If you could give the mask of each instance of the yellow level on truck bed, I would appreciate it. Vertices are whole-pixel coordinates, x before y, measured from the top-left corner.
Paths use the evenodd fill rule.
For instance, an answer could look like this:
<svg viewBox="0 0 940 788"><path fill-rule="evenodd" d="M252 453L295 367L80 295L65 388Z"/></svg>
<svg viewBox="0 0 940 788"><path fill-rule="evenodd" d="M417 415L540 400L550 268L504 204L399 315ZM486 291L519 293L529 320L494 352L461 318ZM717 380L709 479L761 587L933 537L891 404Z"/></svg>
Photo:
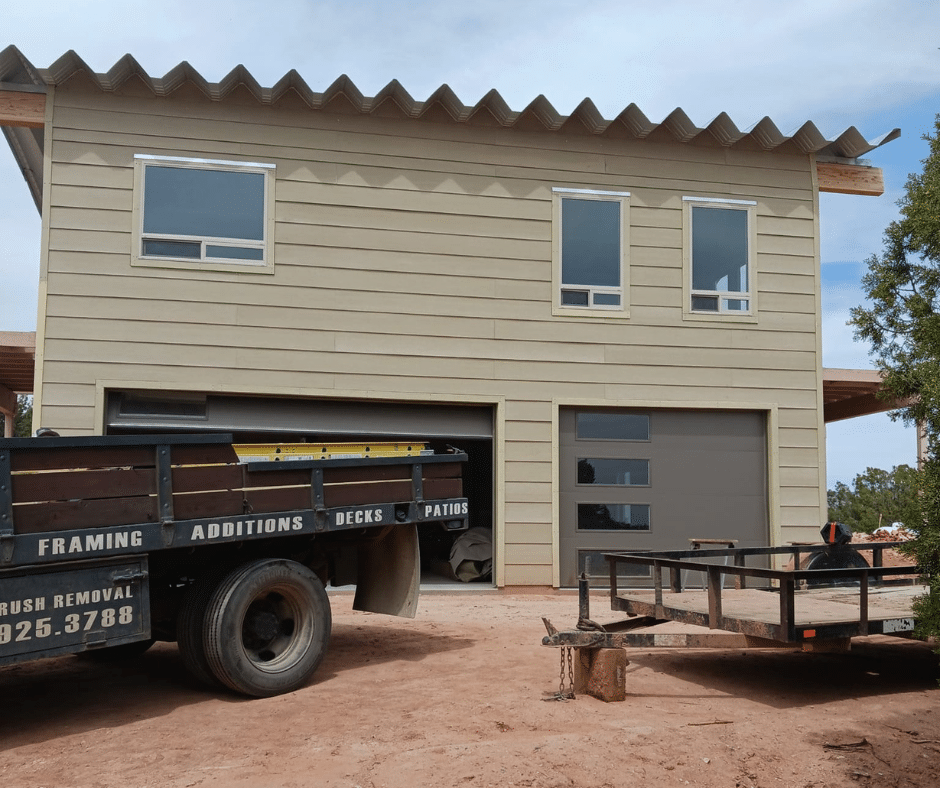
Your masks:
<svg viewBox="0 0 940 788"><path fill-rule="evenodd" d="M327 444L305 443L249 444L234 444L233 447L241 462L272 461L285 461L406 456L431 455L433 451L427 443L386 443L339 443Z"/></svg>

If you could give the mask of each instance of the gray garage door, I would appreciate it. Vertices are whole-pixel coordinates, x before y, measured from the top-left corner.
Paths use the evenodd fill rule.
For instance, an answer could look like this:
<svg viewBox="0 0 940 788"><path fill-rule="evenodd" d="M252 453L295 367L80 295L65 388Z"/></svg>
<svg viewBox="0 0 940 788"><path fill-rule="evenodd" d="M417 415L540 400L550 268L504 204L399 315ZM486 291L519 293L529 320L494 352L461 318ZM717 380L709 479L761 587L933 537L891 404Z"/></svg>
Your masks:
<svg viewBox="0 0 940 788"><path fill-rule="evenodd" d="M575 586L580 572L587 572L597 585L606 585L609 570L601 555L608 551L689 549L690 539L736 539L739 546L757 546L769 543L766 418L762 412L719 411L563 409L560 420L560 578L562 587ZM632 585L647 585L649 580L648 568L637 567L624 571Z"/></svg>

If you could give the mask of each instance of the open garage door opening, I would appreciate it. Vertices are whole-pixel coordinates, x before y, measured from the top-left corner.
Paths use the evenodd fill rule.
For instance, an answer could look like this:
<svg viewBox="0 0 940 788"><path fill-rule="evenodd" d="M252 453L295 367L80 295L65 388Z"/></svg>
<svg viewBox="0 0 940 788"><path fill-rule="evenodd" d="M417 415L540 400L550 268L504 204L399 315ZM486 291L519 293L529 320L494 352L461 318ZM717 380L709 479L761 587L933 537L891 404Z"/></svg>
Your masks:
<svg viewBox="0 0 940 788"><path fill-rule="evenodd" d="M469 500L470 531L462 534L445 531L438 523L419 525L423 585L493 584L494 532L494 485L493 408L488 406L468 406L445 403L411 403L232 396L184 392L112 391L107 396L106 427L107 434L143 434L185 432L227 432L239 443L301 443L426 442L438 453L450 446L465 452L468 458L463 475L464 496Z"/></svg>

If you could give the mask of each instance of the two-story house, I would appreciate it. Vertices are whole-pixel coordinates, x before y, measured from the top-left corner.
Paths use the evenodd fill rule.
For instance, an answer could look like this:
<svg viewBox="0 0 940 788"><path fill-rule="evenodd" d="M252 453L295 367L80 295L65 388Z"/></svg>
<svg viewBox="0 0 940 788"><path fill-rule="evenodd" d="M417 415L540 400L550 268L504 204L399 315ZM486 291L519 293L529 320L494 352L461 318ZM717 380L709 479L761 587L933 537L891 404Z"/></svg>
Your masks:
<svg viewBox="0 0 940 788"><path fill-rule="evenodd" d="M897 133L870 143L853 128L829 140L810 122L788 136L767 119L743 132L724 114L700 129L679 109L655 124L633 105L609 121L588 100L563 117L541 96L521 111L511 110L495 91L466 106L445 86L418 102L395 81L371 98L342 77L320 94L293 72L264 88L241 66L213 84L184 62L161 79L150 76L128 55L105 74L95 74L74 52L39 70L11 46L0 54L0 121L42 216L41 278L36 345L34 424L73 434L220 430L246 441L423 439L466 449L473 524L493 531L495 584L572 586L579 571L603 577L605 550L685 548L692 537L730 539L742 546L815 539L826 516L824 398L820 329L819 190L879 193L880 172L856 160ZM447 553L436 534L423 535L426 554Z"/></svg>

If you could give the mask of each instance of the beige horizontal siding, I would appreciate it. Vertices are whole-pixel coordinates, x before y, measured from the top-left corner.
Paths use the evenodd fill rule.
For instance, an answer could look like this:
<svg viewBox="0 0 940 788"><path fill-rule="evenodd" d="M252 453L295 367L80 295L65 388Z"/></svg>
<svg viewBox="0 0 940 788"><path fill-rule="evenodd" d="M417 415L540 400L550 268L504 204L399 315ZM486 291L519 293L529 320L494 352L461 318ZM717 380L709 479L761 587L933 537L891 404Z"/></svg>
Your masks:
<svg viewBox="0 0 940 788"><path fill-rule="evenodd" d="M804 467L782 467L779 472L781 486L785 488L798 487L805 487L812 488L817 495L819 478L817 469Z"/></svg>
<svg viewBox="0 0 940 788"><path fill-rule="evenodd" d="M547 564L530 564L520 565L507 563L505 571L506 585L513 586L551 586L553 582L553 575L551 563Z"/></svg>
<svg viewBox="0 0 940 788"><path fill-rule="evenodd" d="M508 541L512 538L510 530L507 526L507 543L505 547L505 560L507 564L531 564L551 566L552 558L552 544L518 544Z"/></svg>
<svg viewBox="0 0 940 788"><path fill-rule="evenodd" d="M738 403L775 410L780 471L779 520L787 540L824 518L818 503L819 453L816 221L810 158L666 143L660 144L257 107L89 94L57 88L51 159L47 313L42 398L44 424L92 432L96 381L134 380L178 388L345 396L352 392L444 402L469 397L503 403L502 559L506 583L552 583L553 401L730 405ZM274 276L131 266L134 152L276 163ZM630 191L630 318L558 318L552 316L552 186ZM756 200L756 323L697 321L683 318L683 194Z"/></svg>
<svg viewBox="0 0 940 788"><path fill-rule="evenodd" d="M536 482L551 481L551 475L552 465L550 456L546 456L543 462L527 461L519 461L506 459L505 465L506 471L506 477L521 482ZM540 524L539 528L544 532L544 524Z"/></svg>
<svg viewBox="0 0 940 788"><path fill-rule="evenodd" d="M506 484L505 493L507 501L523 503L543 502L551 500L552 491L550 482L529 482L513 481ZM545 528L540 528L538 541L544 542L547 538L550 544L550 534L545 534ZM520 541L517 528L515 540Z"/></svg>

